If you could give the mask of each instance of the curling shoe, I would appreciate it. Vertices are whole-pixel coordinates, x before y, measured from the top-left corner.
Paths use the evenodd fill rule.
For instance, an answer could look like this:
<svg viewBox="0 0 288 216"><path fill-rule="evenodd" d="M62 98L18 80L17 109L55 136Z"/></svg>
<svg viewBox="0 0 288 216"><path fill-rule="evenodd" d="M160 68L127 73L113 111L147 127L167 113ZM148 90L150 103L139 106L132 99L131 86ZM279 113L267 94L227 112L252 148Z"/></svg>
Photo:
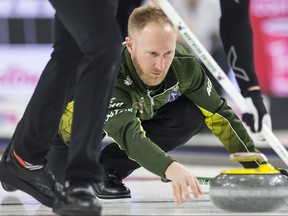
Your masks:
<svg viewBox="0 0 288 216"><path fill-rule="evenodd" d="M93 185L95 183L83 182L76 182L70 181L72 182L66 182L63 190L57 197L53 208L53 212L60 215L97 215L101 215L101 209L102 209L101 205L97 199L95 193Z"/></svg>
<svg viewBox="0 0 288 216"><path fill-rule="evenodd" d="M17 190L17 189L8 184L4 184L6 183L1 182L1 184L4 190L8 192L13 192Z"/></svg>
<svg viewBox="0 0 288 216"><path fill-rule="evenodd" d="M105 175L103 181L98 182L94 182L93 184L95 191L97 197L101 199L116 199L127 198L131 198L131 194L129 188L125 186L120 177L116 172L115 170L111 169L106 169L104 173L105 173Z"/></svg>
<svg viewBox="0 0 288 216"><path fill-rule="evenodd" d="M14 147L13 143L14 139L13 140L14 134L6 149L2 156L2 159L0 163L3 163L4 159L5 158L13 151L13 147ZM13 192L17 190L17 189L8 184L6 184L2 182L1 183L1 184L4 190L8 192Z"/></svg>
<svg viewBox="0 0 288 216"><path fill-rule="evenodd" d="M57 183L50 169L46 163L41 169L34 170L30 170L25 168L19 164L11 151L9 154L3 155L0 164L0 180L4 188L11 191L18 189L30 195L44 205L49 206L47 207L52 207L55 200L56 194L62 189L62 185Z"/></svg>

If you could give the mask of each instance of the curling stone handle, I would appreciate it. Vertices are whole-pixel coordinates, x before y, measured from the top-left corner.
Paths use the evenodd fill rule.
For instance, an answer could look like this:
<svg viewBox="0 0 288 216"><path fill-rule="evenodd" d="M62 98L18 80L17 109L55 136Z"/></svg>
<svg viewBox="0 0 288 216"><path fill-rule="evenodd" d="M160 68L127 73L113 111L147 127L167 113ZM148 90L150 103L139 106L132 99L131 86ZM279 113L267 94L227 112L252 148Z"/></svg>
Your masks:
<svg viewBox="0 0 288 216"><path fill-rule="evenodd" d="M247 162L256 161L260 163L267 163L268 161L267 157L263 154L262 153L250 152L238 152L240 153L235 153L230 155L230 159L234 161L243 162Z"/></svg>

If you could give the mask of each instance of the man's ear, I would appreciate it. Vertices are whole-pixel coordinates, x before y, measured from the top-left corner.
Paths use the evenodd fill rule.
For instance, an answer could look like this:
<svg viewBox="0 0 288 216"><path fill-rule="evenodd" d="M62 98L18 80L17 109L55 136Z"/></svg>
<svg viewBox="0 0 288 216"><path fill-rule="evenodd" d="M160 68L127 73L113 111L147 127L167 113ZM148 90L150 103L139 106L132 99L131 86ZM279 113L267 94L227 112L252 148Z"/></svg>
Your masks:
<svg viewBox="0 0 288 216"><path fill-rule="evenodd" d="M129 53L133 53L134 48L133 45L133 41L128 35L125 39L126 45L127 50L128 48Z"/></svg>

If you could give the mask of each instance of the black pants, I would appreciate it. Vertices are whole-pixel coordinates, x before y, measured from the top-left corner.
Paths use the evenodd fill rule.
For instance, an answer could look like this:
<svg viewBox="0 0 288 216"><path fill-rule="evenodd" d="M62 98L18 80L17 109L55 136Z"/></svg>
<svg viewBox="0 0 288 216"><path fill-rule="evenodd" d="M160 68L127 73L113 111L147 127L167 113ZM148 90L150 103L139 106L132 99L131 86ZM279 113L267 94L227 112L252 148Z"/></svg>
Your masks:
<svg viewBox="0 0 288 216"><path fill-rule="evenodd" d="M221 13L220 24L220 34L222 42L221 46L216 46L211 54L212 56L223 70L226 73L228 73L230 68L232 68L236 79L242 92L245 92L248 88L252 86L259 85L257 75L254 64L253 38L253 34L251 25L250 21L249 12L250 0L229 1L225 0L220 0ZM222 94L224 90L218 82L204 65L205 72L212 82L215 88L219 94ZM225 51L223 53L223 46ZM224 58L225 62L222 62Z"/></svg>
<svg viewBox="0 0 288 216"><path fill-rule="evenodd" d="M204 118L199 108L191 102L184 96L182 96L174 102L166 104L165 106L158 110L157 114L150 120L142 121L142 125L148 137L166 152L168 152L184 144L196 134L200 131L204 123ZM127 177L130 174L136 169L140 167L138 163L128 158L125 152L119 148L117 144L113 143L108 145L101 151L101 163L103 167L108 169L111 168L115 170L123 178ZM59 181L61 182L63 178L63 167L65 167L65 156L67 153L69 148L58 138L54 143L52 151L49 153L48 160L52 170Z"/></svg>
<svg viewBox="0 0 288 216"><path fill-rule="evenodd" d="M123 40L125 41L125 37L129 36L128 35L128 20L130 15L133 11L134 9L142 5L143 0L120 0L118 4L117 16L116 17L118 21L121 31Z"/></svg>
<svg viewBox="0 0 288 216"><path fill-rule="evenodd" d="M183 145L195 135L200 132L204 124L204 117L198 107L193 103L188 100L185 96L182 96L174 102L166 104L163 108L159 109L156 115L150 120L142 121L143 128L146 132L146 136L148 137L164 151L168 152L178 147ZM125 152L119 148L117 144L113 143L106 146L101 153L101 164L106 168L111 168L117 171L121 178L124 178L131 174L134 170L140 167L138 163L128 158ZM241 162L242 166L246 168L255 168L259 166L256 162Z"/></svg>
<svg viewBox="0 0 288 216"><path fill-rule="evenodd" d="M220 0L221 11L222 13L220 21L220 33L223 44L227 57L227 61L232 68L236 77L238 83L242 91L246 91L248 87L250 87L258 84L257 74L254 66L253 37L249 14L249 8L250 0L229 1L225 0Z"/></svg>
<svg viewBox="0 0 288 216"><path fill-rule="evenodd" d="M204 117L198 107L189 101L185 96L182 96L174 102L166 104L163 108L159 109L156 115L151 120L141 121L142 125L148 137L166 152L168 152L178 147L183 145L199 132L200 132L204 124ZM103 167L108 169L110 168L115 170L119 174L121 178L125 178L141 166L136 162L129 159L124 151L119 148L117 144L111 143L106 146L101 152L100 160ZM54 143L53 147L48 155L48 161L53 172L58 180L62 182L64 177L63 172L67 163L66 161L66 157L69 147L65 145L59 136L58 136ZM258 167L258 164L254 162L241 162L242 166L246 168L254 168Z"/></svg>
<svg viewBox="0 0 288 216"><path fill-rule="evenodd" d="M59 121L72 94L75 101L71 140L68 157L68 161L66 179L93 179L97 181L102 171L99 161L100 149L100 143L102 139L102 130L116 75L121 53L121 33L117 22L115 18L117 6L117 0L87 0L83 1L75 0L49 0L56 10L55 25L54 49L50 59L43 72L33 95L17 128L13 137L16 151L24 160L34 164L43 164L43 160L48 152L58 129Z"/></svg>
<svg viewBox="0 0 288 216"><path fill-rule="evenodd" d="M200 131L204 123L204 118L199 108L191 102L184 96L182 96L174 102L166 104L165 106L158 111L156 115L150 120L142 121L142 126L146 132L146 136L150 138L157 145L166 152L168 152L184 144L192 138L196 134ZM129 159L124 151L120 150L117 144L113 143L104 148L101 154L101 162L105 168L114 168L123 179L136 169L141 166L137 163Z"/></svg>

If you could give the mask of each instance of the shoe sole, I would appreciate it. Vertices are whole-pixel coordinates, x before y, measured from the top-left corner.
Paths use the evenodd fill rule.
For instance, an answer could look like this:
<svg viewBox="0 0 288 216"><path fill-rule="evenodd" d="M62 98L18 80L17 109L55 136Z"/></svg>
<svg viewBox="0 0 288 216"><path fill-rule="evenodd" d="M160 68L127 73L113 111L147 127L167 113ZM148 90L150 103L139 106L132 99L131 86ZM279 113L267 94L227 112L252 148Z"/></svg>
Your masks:
<svg viewBox="0 0 288 216"><path fill-rule="evenodd" d="M0 181L2 182L2 186L3 184L14 185L11 187L15 187L13 188L18 189L30 195L44 205L49 207L52 208L54 203L54 199L48 197L44 195L37 190L31 185L22 180L19 179L13 175L9 172L7 170L4 163L5 158L4 157L0 163Z"/></svg>
<svg viewBox="0 0 288 216"><path fill-rule="evenodd" d="M8 192L13 192L17 190L17 189L7 184L4 184L2 181L1 184L4 190Z"/></svg>
<svg viewBox="0 0 288 216"><path fill-rule="evenodd" d="M108 199L102 199L98 197L96 197L98 201L99 200L100 203L127 203L131 202L131 197L129 198L124 198L110 199L112 198Z"/></svg>
<svg viewBox="0 0 288 216"><path fill-rule="evenodd" d="M10 153L12 147L13 147L14 133L9 143L8 144L8 145L2 156L0 164L1 166L3 162L4 163L4 160L6 156ZM5 191L9 192L13 192L17 190L17 189L12 186L8 184L6 184L2 182L1 183L2 187ZM3 163L4 168L5 166Z"/></svg>
<svg viewBox="0 0 288 216"><path fill-rule="evenodd" d="M86 208L80 207L73 205L69 205L59 206L55 205L53 208L53 212L60 215L67 216L90 215L101 215L101 212L102 208L100 207L96 209Z"/></svg>
<svg viewBox="0 0 288 216"><path fill-rule="evenodd" d="M105 200L121 199L131 198L131 194L121 195L103 195L96 193L97 198Z"/></svg>

